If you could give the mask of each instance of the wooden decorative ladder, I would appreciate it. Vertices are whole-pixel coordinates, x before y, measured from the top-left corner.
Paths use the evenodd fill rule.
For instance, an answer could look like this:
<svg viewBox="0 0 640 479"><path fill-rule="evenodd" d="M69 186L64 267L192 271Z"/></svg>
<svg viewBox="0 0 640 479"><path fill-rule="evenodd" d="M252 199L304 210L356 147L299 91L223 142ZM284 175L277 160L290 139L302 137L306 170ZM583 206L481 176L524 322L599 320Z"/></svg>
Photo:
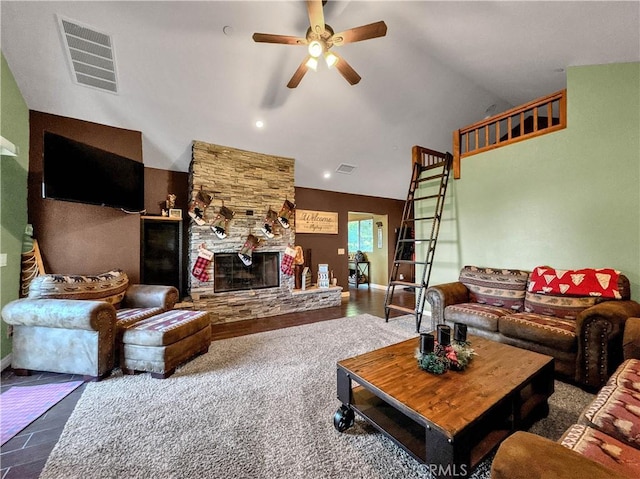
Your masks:
<svg viewBox="0 0 640 479"><path fill-rule="evenodd" d="M425 299L424 290L428 287L443 210L446 191L454 157L449 153L442 153L414 145L412 149L413 171L396 245L393 266L385 298L385 319L388 323L390 310L396 310L409 314L416 314L416 331L420 333L420 329ZM411 309L393 302L396 286L415 291L415 308ZM401 279L399 271L402 264L417 266L423 266L419 281L416 272L414 282ZM427 243L425 261L416 261L415 246L423 242ZM417 189L421 186L425 189L437 190L436 194L427 194L423 196L415 196L422 193ZM420 236L425 236L430 221L431 232L429 237L416 237L416 230ZM433 215L423 216L424 209L430 209L433 205ZM407 251L411 251L411 258L407 259ZM411 236L404 233L408 231L412 231Z"/></svg>

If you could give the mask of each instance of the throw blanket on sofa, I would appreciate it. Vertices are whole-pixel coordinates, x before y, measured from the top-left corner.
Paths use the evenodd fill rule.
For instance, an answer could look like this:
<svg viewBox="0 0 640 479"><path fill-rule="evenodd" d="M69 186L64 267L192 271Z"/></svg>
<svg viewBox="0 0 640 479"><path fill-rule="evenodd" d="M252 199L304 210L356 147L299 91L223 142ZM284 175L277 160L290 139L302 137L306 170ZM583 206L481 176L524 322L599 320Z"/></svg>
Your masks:
<svg viewBox="0 0 640 479"><path fill-rule="evenodd" d="M576 270L558 270L544 266L540 266L533 269L529 279L528 291L532 293L560 294L570 296L590 296L620 299L621 295L618 285L620 271L608 268L602 268L598 269L588 268Z"/></svg>

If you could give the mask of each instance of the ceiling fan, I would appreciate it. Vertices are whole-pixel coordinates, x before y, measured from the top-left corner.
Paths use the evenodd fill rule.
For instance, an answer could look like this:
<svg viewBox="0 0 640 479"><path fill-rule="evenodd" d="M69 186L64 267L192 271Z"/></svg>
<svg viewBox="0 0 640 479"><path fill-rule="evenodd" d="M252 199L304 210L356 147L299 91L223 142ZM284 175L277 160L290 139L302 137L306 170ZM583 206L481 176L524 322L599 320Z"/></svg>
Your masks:
<svg viewBox="0 0 640 479"><path fill-rule="evenodd" d="M256 42L308 46L308 55L302 62L288 83L287 87L296 88L309 68L316 70L320 56L324 56L325 62L329 68L335 66L345 79L352 85L357 84L361 79L357 72L339 55L330 49L334 46L341 46L345 44L386 36L387 27L385 23L381 21L353 28L337 33L333 29L329 24L325 25L323 7L327 0L306 0L310 25L304 38L300 37L261 33L254 33L252 38Z"/></svg>

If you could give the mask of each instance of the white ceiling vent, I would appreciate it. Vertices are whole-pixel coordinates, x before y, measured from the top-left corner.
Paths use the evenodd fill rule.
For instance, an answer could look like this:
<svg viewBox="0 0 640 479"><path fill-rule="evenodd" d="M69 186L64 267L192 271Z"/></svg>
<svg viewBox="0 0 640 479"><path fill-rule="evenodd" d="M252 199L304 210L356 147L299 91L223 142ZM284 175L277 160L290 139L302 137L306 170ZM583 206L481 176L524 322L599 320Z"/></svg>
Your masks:
<svg viewBox="0 0 640 479"><path fill-rule="evenodd" d="M104 33L99 32L92 28L79 24L72 20L58 16L59 25L73 78L76 83L117 94L117 82L113 44L110 36Z"/></svg>
<svg viewBox="0 0 640 479"><path fill-rule="evenodd" d="M337 173L347 174L351 174L357 167L358 166L343 163L341 164L340 164L336 170Z"/></svg>

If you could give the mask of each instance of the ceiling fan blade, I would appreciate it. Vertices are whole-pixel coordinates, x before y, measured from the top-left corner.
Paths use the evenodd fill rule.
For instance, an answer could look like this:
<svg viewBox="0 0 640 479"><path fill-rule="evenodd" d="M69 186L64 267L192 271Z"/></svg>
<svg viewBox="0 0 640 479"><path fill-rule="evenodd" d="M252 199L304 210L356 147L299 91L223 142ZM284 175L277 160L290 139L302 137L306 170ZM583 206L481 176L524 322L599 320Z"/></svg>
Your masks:
<svg viewBox="0 0 640 479"><path fill-rule="evenodd" d="M322 0L307 0L307 6L309 19L310 21L311 31L319 35L325 32L325 25L323 9L323 4Z"/></svg>
<svg viewBox="0 0 640 479"><path fill-rule="evenodd" d="M339 58L335 66L345 79L352 85L358 84L361 78L357 72L339 55L334 52L331 52Z"/></svg>
<svg viewBox="0 0 640 479"><path fill-rule="evenodd" d="M299 45L306 45L307 41L305 38L273 34L259 33L254 33L252 37L255 42L260 42L280 44Z"/></svg>
<svg viewBox="0 0 640 479"><path fill-rule="evenodd" d="M334 34L330 40L334 45L342 45L374 38L385 36L387 31L387 27L383 20L373 23L357 27Z"/></svg>
<svg viewBox="0 0 640 479"><path fill-rule="evenodd" d="M287 85L287 87L292 89L297 87L303 77L307 73L308 68L306 64L310 56L307 56L302 62L297 69L291 78Z"/></svg>

